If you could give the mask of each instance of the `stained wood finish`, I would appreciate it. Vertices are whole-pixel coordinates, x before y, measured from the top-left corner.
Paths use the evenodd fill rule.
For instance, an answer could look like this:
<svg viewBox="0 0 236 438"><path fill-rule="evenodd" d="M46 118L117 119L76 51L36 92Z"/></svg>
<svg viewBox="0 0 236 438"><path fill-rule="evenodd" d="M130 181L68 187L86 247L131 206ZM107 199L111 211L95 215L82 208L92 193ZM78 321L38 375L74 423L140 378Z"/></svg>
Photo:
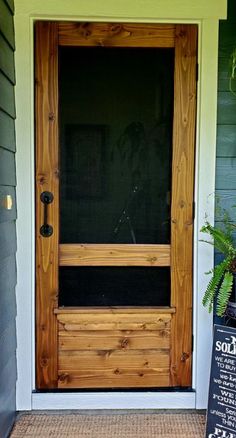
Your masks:
<svg viewBox="0 0 236 438"><path fill-rule="evenodd" d="M192 261L193 239L193 206L194 172L195 124L196 102L196 81L197 27L192 25L176 25L175 58L175 70L174 87L175 91L174 108L172 179L171 236L171 306L176 307L176 313L173 317L171 333L171 385L176 386L191 386L192 307Z"/></svg>
<svg viewBox="0 0 236 438"><path fill-rule="evenodd" d="M137 245L121 244L61 244L59 251L59 262L60 266L150 266L170 266L170 245L143 245L135 244Z"/></svg>
<svg viewBox="0 0 236 438"><path fill-rule="evenodd" d="M92 314L87 308L70 314L68 308L67 312L58 311L57 315L59 327L59 355L58 388L85 388L114 387L145 387L168 386L170 381L170 335L171 313L167 314L167 309L161 309L164 313L155 313L154 309L144 310L142 314L140 309L130 309L126 312L122 309L93 309Z"/></svg>
<svg viewBox="0 0 236 438"><path fill-rule="evenodd" d="M37 24L36 33L37 48L36 53L36 106L37 128L36 132L37 154L36 176L37 180L37 365L37 389L54 387L65 388L191 386L192 284L193 194L196 93L196 71L197 27L192 25L162 26L153 25L62 23L57 24L44 22ZM106 45L112 47L175 47L174 111L171 228L171 245L113 245L60 245L60 257L58 258L58 130L57 114L58 100L57 80L58 76L57 55L58 44L84 46ZM132 265L145 266L171 266L171 308L157 309L73 309L57 309L58 277L58 263L62 266L110 266ZM54 228L54 235L47 239L41 237L38 232L43 220L43 209L38 197L43 190L53 191L55 198L49 209L49 222Z"/></svg>
<svg viewBox="0 0 236 438"><path fill-rule="evenodd" d="M175 25L169 24L163 25L141 24L136 24L126 23L122 24L118 23L66 23L59 23L59 44L62 46L94 46L117 47L160 47L165 48L174 47L175 35Z"/></svg>
<svg viewBox="0 0 236 438"><path fill-rule="evenodd" d="M36 63L35 67L36 81L36 116L37 120L36 131L36 205L37 212L36 229L37 246L36 277L36 323L37 345L37 385L38 389L57 387L57 323L53 310L58 304L58 211L59 207L58 202L58 79L58 32L56 23L40 22L36 26ZM53 235L48 238L43 238L39 231L43 221L44 206L40 200L40 194L44 191L49 191L53 193L54 199L48 210L48 219L53 228Z"/></svg>

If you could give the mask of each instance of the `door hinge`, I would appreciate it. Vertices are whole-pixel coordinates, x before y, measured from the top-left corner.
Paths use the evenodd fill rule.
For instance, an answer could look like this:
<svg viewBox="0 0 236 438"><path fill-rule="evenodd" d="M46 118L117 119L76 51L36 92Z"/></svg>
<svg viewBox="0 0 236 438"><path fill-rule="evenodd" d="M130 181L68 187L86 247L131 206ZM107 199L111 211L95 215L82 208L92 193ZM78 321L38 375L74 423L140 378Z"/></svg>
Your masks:
<svg viewBox="0 0 236 438"><path fill-rule="evenodd" d="M196 82L198 82L199 76L199 65L200 64L196 63Z"/></svg>

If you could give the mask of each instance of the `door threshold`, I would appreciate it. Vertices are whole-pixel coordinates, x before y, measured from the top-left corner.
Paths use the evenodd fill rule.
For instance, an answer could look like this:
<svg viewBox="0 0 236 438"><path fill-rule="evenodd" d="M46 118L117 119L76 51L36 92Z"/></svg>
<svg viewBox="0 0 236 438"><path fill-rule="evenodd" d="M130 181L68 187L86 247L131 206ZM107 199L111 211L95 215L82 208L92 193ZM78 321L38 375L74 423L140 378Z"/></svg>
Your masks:
<svg viewBox="0 0 236 438"><path fill-rule="evenodd" d="M36 392L32 393L32 410L69 410L74 409L78 410L105 409L195 409L196 405L196 393L191 390L170 392L169 390L167 391L152 391L138 392L134 391L106 392L54 392L40 393Z"/></svg>

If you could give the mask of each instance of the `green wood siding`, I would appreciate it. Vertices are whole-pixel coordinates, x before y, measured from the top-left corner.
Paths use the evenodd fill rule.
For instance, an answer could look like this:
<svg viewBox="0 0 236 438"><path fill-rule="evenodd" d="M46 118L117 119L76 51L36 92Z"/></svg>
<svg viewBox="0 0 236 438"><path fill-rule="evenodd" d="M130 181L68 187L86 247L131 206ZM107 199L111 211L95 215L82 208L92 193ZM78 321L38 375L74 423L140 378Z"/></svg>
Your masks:
<svg viewBox="0 0 236 438"><path fill-rule="evenodd" d="M1 438L7 438L15 420L16 400L16 326L15 322L16 312L16 299L15 295L16 275L16 227L15 223L17 214L16 209L16 200L15 191L16 181L15 158L15 106L14 89L15 79L14 56L14 36L13 17L14 5L12 0L0 0L0 310L0 421L0 434ZM4 200L7 195L11 195L13 202L12 210L7 210L4 206Z"/></svg>
<svg viewBox="0 0 236 438"><path fill-rule="evenodd" d="M230 56L232 52L236 47L236 7L235 0L228 0L228 20L220 22L219 35L219 56L218 79L218 107L217 130L217 146L216 169L216 192L217 198L221 200L222 207L227 209L236 220L236 208L232 208L232 205L236 205L236 97L229 90L229 74ZM222 220L222 213L216 207L216 222L220 224ZM236 80L235 82L235 90L236 88Z"/></svg>

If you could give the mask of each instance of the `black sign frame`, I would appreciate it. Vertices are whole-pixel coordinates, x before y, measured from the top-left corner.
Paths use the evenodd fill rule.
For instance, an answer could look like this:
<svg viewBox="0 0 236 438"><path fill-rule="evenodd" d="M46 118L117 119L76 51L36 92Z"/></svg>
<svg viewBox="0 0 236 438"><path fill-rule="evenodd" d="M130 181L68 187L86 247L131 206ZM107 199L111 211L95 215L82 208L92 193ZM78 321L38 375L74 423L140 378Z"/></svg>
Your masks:
<svg viewBox="0 0 236 438"><path fill-rule="evenodd" d="M210 378L209 392L206 431L205 438L236 438L236 328L232 328L227 326L215 325L214 328L214 335L212 353L211 371Z"/></svg>

